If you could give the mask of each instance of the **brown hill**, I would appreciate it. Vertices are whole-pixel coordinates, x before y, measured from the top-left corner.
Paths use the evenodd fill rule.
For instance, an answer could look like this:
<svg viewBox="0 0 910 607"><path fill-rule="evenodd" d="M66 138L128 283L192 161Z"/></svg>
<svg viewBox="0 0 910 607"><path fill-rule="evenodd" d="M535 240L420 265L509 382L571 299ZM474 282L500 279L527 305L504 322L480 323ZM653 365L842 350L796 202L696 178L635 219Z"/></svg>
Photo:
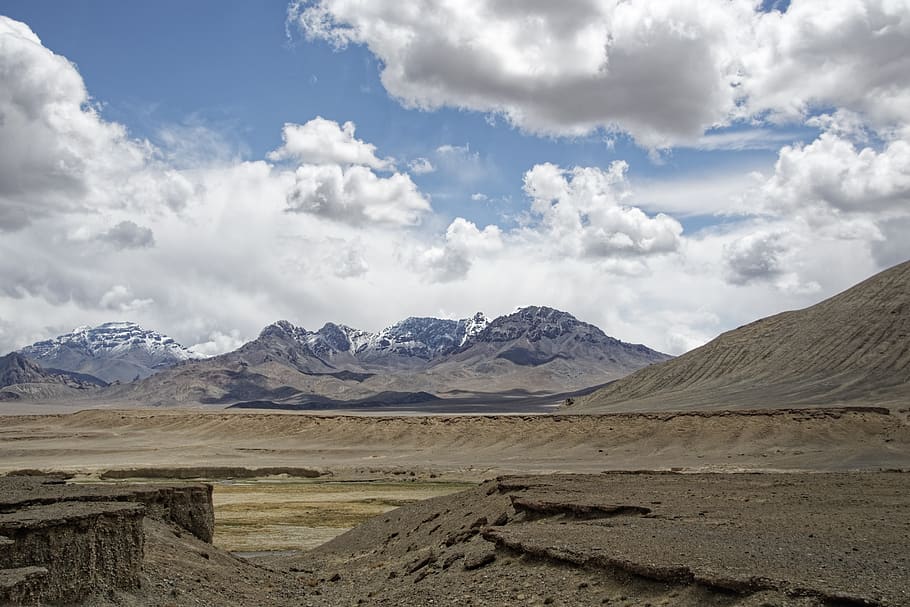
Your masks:
<svg viewBox="0 0 910 607"><path fill-rule="evenodd" d="M29 360L20 354L14 352L0 358L0 401L15 400L22 398L65 398L108 385L104 381L89 375L43 367Z"/></svg>
<svg viewBox="0 0 910 607"><path fill-rule="evenodd" d="M910 262L906 262L878 274L842 293L806 309L781 313L725 333L707 344L673 360L643 369L576 401L571 410L585 411L747 408L803 405L868 404L898 406L910 404Z"/></svg>

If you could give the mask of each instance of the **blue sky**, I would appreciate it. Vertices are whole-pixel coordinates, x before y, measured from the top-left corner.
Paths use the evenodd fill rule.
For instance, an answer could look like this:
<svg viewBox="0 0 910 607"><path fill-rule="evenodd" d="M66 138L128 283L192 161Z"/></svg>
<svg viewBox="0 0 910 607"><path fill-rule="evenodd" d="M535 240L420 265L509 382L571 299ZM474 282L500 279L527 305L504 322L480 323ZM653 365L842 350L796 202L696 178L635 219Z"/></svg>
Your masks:
<svg viewBox="0 0 910 607"><path fill-rule="evenodd" d="M623 339L678 353L759 316L810 304L910 255L907 174L910 25L910 8L890 3L754 2L572 2L559 9L542 4L515 10L507 2L455 5L335 0L244 2L69 3L3 0L0 56L11 86L0 98L7 155L0 156L0 252L8 259L0 268L0 349L12 348L80 325L119 319L139 320L209 354L234 346L280 316L309 327L333 320L373 330L407 315L467 316L480 309L493 316L530 303L561 307ZM414 168L424 158L434 170Z"/></svg>
<svg viewBox="0 0 910 607"><path fill-rule="evenodd" d="M707 175L730 169L746 171L773 163L777 149L708 152L682 148L666 152L658 163L648 158L648 152L620 133L608 137L615 142L609 147L602 131L579 137L531 136L499 119L490 124L490 114L443 108L431 112L407 109L390 97L380 83L378 61L364 46L353 45L340 52L324 41L307 41L298 29L286 26L287 2L165 2L138 4L109 1L63 3L39 1L5 1L4 13L30 24L49 48L75 62L105 118L127 125L133 135L166 145L159 137L162 127L203 126L217 132L239 157L258 160L280 145L281 126L286 122L303 123L316 116L356 124L358 136L395 158L431 157L439 145L466 146L479 157L477 171L413 176L421 188L432 195L435 209L450 219L460 215L479 222L511 223L511 217L528 205L521 187L522 174L537 163L551 162L566 166L605 166L617 159L628 161L630 178L665 179L686 175ZM679 217L688 231L714 223L712 217ZM789 126L795 141L812 139L814 130ZM484 205L470 199L478 192L492 199Z"/></svg>

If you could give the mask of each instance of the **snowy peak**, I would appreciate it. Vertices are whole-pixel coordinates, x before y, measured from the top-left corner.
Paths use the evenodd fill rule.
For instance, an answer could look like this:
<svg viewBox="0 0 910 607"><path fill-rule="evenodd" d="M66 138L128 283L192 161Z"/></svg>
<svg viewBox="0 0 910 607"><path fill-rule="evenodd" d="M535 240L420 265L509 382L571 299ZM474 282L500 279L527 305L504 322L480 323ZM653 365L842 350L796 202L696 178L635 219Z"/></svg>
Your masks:
<svg viewBox="0 0 910 607"><path fill-rule="evenodd" d="M79 351L88 356L94 357L138 350L171 358L177 361L201 358L203 357L183 347L171 338L150 330L144 329L134 322L109 322L96 327L82 326L69 333L25 347L20 352L27 357L39 360L51 357L64 348Z"/></svg>
<svg viewBox="0 0 910 607"><path fill-rule="evenodd" d="M474 340L484 342L502 342L511 341L524 337L532 343L545 339L556 339L564 335L579 332L592 338L612 340L599 329L593 325L581 322L569 313L547 307L529 306L520 309L511 314L496 318L477 334Z"/></svg>
<svg viewBox="0 0 910 607"><path fill-rule="evenodd" d="M463 346L472 341L490 324L490 320L481 312L477 312L474 316L468 319L458 320L458 334L460 337L458 345Z"/></svg>
<svg viewBox="0 0 910 607"><path fill-rule="evenodd" d="M203 358L203 356L187 349L171 338L154 331L145 329L133 322L110 322L94 327L82 326L69 333L25 347L18 352L43 366L97 376L106 381L127 381L148 376L159 370L187 360Z"/></svg>
<svg viewBox="0 0 910 607"><path fill-rule="evenodd" d="M487 326L490 322L481 312L470 318L458 320L440 319L429 317L409 317L377 332L373 333L330 322L317 331L310 331L283 320L267 326L260 334L260 340L276 339L294 344L299 353L312 355L324 361L328 361L343 353L348 353L355 358L370 359L391 355L408 358L413 357L427 361L450 353L463 346Z"/></svg>
<svg viewBox="0 0 910 607"><path fill-rule="evenodd" d="M458 321L423 317L410 317L382 330L370 346L377 351L385 351L404 356L411 356L427 360L448 353L458 346Z"/></svg>

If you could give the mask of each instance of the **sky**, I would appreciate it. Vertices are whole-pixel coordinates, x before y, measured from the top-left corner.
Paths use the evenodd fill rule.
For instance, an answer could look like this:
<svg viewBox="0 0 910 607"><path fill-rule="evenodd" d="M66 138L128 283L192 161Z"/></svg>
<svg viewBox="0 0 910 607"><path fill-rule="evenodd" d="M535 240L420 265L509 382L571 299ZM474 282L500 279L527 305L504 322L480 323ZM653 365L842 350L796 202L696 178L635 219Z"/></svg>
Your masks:
<svg viewBox="0 0 910 607"><path fill-rule="evenodd" d="M480 310L493 317L526 305L547 305L567 311L616 337L678 355L740 325L780 311L808 306L910 256L910 1L570 0L391 1L387 0L90 2L0 1L0 353L86 325L130 319L210 355L234 349L280 318L313 330L330 321L374 331L408 316L467 317Z"/></svg>

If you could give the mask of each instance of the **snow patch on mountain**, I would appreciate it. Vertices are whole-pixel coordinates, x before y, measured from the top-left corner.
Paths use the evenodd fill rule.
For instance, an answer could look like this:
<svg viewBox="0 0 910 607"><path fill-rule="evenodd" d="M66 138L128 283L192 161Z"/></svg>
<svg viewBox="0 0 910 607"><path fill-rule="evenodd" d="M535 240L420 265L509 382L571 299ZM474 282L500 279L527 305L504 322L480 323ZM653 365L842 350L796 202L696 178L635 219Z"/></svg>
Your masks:
<svg viewBox="0 0 910 607"><path fill-rule="evenodd" d="M619 346L621 342L606 335L598 327L579 321L569 313L546 307L530 306L492 320L480 312L469 318L456 320L425 317L409 317L375 333L359 330L329 322L317 331L310 331L283 320L266 327L260 335L260 339L274 336L297 344L300 354L314 356L327 363L345 354L362 361L372 361L389 356L430 361L465 350L478 343L498 343L524 339L533 344L546 340L555 340L571 334L575 341Z"/></svg>
<svg viewBox="0 0 910 607"><path fill-rule="evenodd" d="M304 350L323 360L331 359L340 354L347 353L356 358L369 358L373 356L392 355L430 360L450 353L471 343L491 322L483 313L479 312L470 318L456 320L425 317L409 317L377 332L369 332L352 328L348 326L328 323L317 331L308 331L283 319L263 329L259 338L277 337L297 342Z"/></svg>
<svg viewBox="0 0 910 607"><path fill-rule="evenodd" d="M205 357L184 347L171 338L154 331L145 329L133 322L108 322L95 327L85 326L76 328L72 332L39 342L21 349L19 353L43 366L94 375L106 381L130 381L137 377L145 377L165 368L184 361L204 358Z"/></svg>
<svg viewBox="0 0 910 607"><path fill-rule="evenodd" d="M171 338L154 331L144 329L134 322L108 322L95 327L81 326L66 334L25 347L19 352L28 357L40 360L54 355L64 348L77 349L90 356L96 356L124 353L130 351L141 350L150 354L171 357L175 362L180 361L203 358L203 356L184 347Z"/></svg>

